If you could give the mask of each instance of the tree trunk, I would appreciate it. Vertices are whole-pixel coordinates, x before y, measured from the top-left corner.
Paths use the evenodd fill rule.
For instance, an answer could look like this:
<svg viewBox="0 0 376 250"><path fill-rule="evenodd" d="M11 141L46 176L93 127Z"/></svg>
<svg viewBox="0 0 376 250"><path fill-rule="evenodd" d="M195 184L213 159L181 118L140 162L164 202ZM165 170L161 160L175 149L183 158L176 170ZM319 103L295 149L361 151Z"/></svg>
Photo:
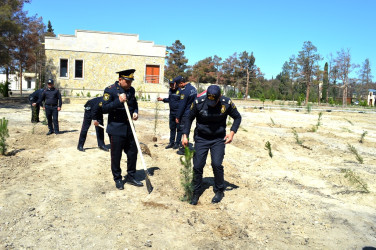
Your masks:
<svg viewBox="0 0 376 250"><path fill-rule="evenodd" d="M245 94L246 92L245 99L249 98L248 97L248 93L249 83L249 70L247 67L247 76L246 89Z"/></svg>
<svg viewBox="0 0 376 250"><path fill-rule="evenodd" d="M20 63L20 75L19 73L20 77L20 94L22 97L22 77L23 79L22 72L22 66Z"/></svg>
<svg viewBox="0 0 376 250"><path fill-rule="evenodd" d="M321 93L320 83L318 83L318 105L320 105Z"/></svg>
<svg viewBox="0 0 376 250"><path fill-rule="evenodd" d="M347 106L347 86L345 83L343 90L343 107Z"/></svg>
<svg viewBox="0 0 376 250"><path fill-rule="evenodd" d="M310 90L310 82L309 80L307 84L306 97L306 103L304 104L308 105L309 96Z"/></svg>

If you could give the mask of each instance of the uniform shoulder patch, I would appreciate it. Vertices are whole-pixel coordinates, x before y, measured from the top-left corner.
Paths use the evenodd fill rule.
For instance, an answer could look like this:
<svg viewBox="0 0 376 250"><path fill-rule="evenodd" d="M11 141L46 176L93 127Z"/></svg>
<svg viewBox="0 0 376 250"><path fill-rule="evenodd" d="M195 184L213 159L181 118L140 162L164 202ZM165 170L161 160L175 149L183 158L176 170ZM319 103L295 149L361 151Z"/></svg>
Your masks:
<svg viewBox="0 0 376 250"><path fill-rule="evenodd" d="M226 109L226 106L224 105L222 105L221 109L221 113L225 113Z"/></svg>
<svg viewBox="0 0 376 250"><path fill-rule="evenodd" d="M230 100L230 104L233 109L236 109L236 107L235 103Z"/></svg>
<svg viewBox="0 0 376 250"><path fill-rule="evenodd" d="M180 97L181 100L184 99L184 98L185 97L183 93Z"/></svg>
<svg viewBox="0 0 376 250"><path fill-rule="evenodd" d="M99 107L102 107L103 103L101 101L99 104Z"/></svg>
<svg viewBox="0 0 376 250"><path fill-rule="evenodd" d="M178 91L177 89L176 94L179 94L179 90Z"/></svg>
<svg viewBox="0 0 376 250"><path fill-rule="evenodd" d="M194 106L194 101L191 105L190 109L192 110Z"/></svg>
<svg viewBox="0 0 376 250"><path fill-rule="evenodd" d="M104 101L108 101L110 96L110 94L108 93L104 93L103 98Z"/></svg>

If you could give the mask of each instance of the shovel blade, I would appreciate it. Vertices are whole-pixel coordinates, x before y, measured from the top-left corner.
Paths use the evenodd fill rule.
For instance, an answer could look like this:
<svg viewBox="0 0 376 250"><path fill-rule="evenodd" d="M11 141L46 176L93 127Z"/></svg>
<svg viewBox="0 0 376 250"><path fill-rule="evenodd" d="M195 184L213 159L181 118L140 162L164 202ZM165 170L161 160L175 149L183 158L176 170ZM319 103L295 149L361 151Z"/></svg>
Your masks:
<svg viewBox="0 0 376 250"><path fill-rule="evenodd" d="M153 187L149 178L149 174L147 170L145 170L145 178L147 190L149 194L153 191Z"/></svg>

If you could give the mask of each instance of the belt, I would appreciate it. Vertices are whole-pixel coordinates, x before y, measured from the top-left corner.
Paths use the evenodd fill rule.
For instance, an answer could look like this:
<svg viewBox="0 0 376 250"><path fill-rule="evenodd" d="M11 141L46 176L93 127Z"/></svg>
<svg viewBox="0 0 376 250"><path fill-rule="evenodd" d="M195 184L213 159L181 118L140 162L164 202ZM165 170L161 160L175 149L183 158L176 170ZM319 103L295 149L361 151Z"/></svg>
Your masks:
<svg viewBox="0 0 376 250"><path fill-rule="evenodd" d="M45 104L45 106L49 106L56 107L57 105L58 104L52 105L54 104L50 105L52 104Z"/></svg>

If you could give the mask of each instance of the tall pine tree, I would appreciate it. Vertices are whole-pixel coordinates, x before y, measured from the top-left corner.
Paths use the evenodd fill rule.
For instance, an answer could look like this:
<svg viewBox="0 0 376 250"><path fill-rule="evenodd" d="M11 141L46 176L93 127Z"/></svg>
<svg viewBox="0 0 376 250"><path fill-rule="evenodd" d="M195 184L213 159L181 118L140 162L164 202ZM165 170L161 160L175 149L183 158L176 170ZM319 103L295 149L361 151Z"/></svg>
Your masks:
<svg viewBox="0 0 376 250"><path fill-rule="evenodd" d="M322 95L322 100L325 100L326 103L328 103L328 97L329 81L329 75L328 68L328 64L326 61L324 68L323 82Z"/></svg>

